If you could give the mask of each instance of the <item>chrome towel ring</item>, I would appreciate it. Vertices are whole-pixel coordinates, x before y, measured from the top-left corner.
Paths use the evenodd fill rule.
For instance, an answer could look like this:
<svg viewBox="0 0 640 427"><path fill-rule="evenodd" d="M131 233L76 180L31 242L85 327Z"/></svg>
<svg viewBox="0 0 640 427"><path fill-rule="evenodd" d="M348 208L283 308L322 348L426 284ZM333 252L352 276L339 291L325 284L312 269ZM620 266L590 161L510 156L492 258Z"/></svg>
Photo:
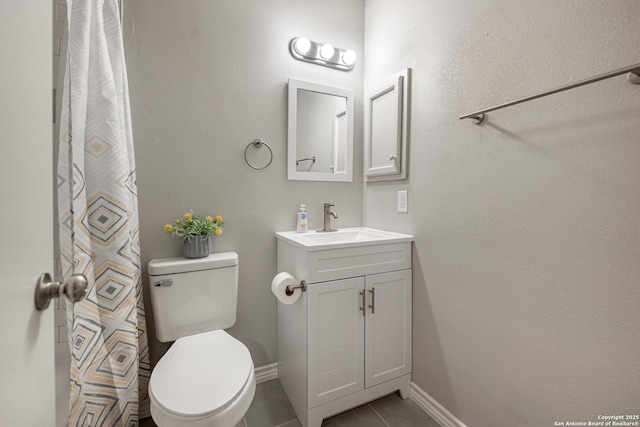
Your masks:
<svg viewBox="0 0 640 427"><path fill-rule="evenodd" d="M261 170L266 168L272 163L273 159L273 152L271 148L267 143L262 140L258 138L253 140L252 142L247 145L244 151L244 158L246 163L252 168L256 170ZM247 151L252 145L260 149L263 145L267 147L269 151L270 157L268 163L262 167L258 167L249 162L247 158Z"/></svg>

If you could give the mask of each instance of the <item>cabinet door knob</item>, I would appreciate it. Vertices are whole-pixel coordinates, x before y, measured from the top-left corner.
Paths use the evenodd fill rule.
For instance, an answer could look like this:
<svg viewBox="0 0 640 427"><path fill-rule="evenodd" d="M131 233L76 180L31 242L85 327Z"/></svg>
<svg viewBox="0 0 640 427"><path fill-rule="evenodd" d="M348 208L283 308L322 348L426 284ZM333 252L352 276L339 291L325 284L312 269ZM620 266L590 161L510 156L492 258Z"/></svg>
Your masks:
<svg viewBox="0 0 640 427"><path fill-rule="evenodd" d="M362 298L362 305L360 308L360 309L362 312L363 318L365 315L365 308L366 304L365 300L366 298L364 290L363 290L359 292L359 296L360 294Z"/></svg>

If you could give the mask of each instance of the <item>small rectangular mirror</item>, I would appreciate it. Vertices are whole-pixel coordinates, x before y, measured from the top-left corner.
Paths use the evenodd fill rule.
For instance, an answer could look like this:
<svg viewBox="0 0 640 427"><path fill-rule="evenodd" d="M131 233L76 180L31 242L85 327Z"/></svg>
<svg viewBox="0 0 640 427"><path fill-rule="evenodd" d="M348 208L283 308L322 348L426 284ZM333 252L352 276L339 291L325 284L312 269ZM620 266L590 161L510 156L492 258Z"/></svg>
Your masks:
<svg viewBox="0 0 640 427"><path fill-rule="evenodd" d="M344 182L351 182L353 178L354 95L352 90L293 79L289 79L288 96L288 154L287 167L289 180L331 181Z"/></svg>

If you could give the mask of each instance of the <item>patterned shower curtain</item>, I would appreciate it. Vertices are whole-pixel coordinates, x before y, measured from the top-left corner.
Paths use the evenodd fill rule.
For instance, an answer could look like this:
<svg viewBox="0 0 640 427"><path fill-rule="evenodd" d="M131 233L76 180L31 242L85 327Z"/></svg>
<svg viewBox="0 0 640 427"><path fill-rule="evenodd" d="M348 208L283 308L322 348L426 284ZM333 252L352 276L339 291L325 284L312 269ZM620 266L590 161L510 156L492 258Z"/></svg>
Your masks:
<svg viewBox="0 0 640 427"><path fill-rule="evenodd" d="M74 304L67 304L67 322L71 355L71 385L69 426L138 426L139 401L146 397L150 372L145 317L142 295L136 179L129 99L121 26L117 0L67 0L68 26L65 57L59 71L63 76L59 124L58 199L61 266L65 280L73 273L84 273L89 280L89 289L86 299Z"/></svg>

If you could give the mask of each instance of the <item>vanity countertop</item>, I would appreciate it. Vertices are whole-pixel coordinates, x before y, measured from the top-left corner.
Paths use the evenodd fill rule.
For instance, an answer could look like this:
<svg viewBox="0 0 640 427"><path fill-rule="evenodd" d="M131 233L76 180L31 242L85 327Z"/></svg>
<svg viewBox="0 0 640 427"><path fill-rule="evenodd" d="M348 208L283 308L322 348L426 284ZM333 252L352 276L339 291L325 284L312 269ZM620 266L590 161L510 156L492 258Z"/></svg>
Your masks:
<svg viewBox="0 0 640 427"><path fill-rule="evenodd" d="M380 244L386 244L406 242L410 242L414 240L414 236L405 234L364 227L355 227L351 228L342 228L334 232L318 232L315 230L304 233L300 233L293 231L276 232L276 238L308 251L317 251L321 250L365 246Z"/></svg>

